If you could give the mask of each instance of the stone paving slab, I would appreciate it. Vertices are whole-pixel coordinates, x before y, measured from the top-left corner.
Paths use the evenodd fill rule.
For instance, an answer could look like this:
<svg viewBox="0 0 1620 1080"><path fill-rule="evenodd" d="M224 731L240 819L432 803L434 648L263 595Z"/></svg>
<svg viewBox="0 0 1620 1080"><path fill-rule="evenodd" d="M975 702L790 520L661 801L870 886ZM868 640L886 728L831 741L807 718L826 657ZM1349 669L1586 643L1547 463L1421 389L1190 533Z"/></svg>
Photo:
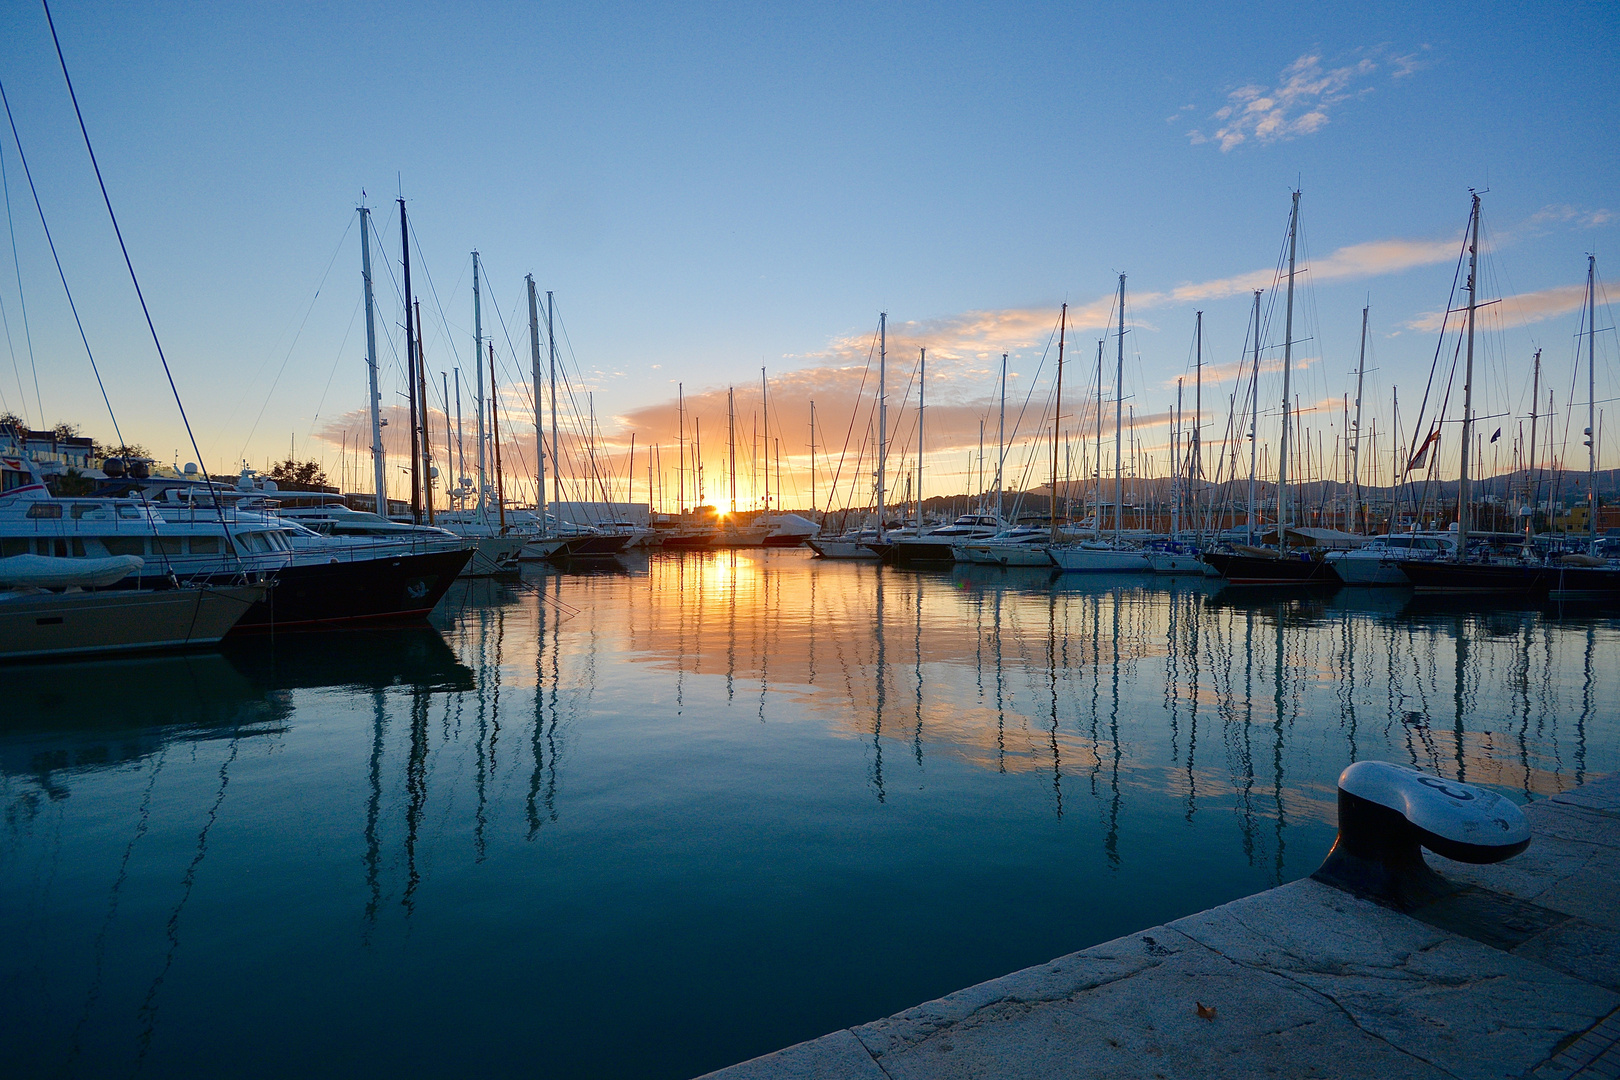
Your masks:
<svg viewBox="0 0 1620 1080"><path fill-rule="evenodd" d="M1429 856L1430 864L1450 879L1474 886L1458 910L1502 912L1510 925L1487 932L1411 917L1306 879L950 994L900 1013L710 1074L714 1080L781 1080L818 1077L952 1078L983 1077L1518 1077L1555 1078L1620 1077L1620 778L1607 778L1525 808L1535 837L1527 853L1492 867L1468 866Z"/></svg>

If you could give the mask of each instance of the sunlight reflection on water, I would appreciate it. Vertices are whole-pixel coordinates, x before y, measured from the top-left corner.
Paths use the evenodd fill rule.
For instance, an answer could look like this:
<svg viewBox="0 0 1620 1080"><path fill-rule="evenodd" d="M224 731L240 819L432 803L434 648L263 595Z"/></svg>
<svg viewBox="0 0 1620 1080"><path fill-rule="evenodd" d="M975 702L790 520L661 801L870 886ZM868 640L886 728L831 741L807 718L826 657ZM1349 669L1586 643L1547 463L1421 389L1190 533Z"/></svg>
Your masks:
<svg viewBox="0 0 1620 1080"><path fill-rule="evenodd" d="M1345 590L1327 597L1233 595L1201 580L1157 581L973 568L935 575L813 560L803 551L641 556L580 573L533 566L517 583L460 582L426 629L248 639L213 655L6 668L0 736L0 952L8 1003L0 1034L23 1073L213 1075L463 1073L688 1076L1310 873L1332 843L1335 775L1353 759L1392 759L1535 799L1617 767L1611 703L1620 692L1615 619L1572 611L1471 611L1415 607L1405 591Z"/></svg>

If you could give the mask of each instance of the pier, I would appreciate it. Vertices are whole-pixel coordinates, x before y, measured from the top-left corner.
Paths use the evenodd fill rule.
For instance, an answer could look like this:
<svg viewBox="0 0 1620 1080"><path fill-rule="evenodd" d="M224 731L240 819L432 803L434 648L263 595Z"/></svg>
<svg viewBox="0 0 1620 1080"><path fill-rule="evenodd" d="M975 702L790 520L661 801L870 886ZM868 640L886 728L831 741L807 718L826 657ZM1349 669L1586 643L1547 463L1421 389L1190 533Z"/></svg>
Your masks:
<svg viewBox="0 0 1620 1080"><path fill-rule="evenodd" d="M708 1074L709 1080L806 1080L810 1078L1083 1077L1490 1077L1553 1080L1620 1076L1620 777L1610 775L1522 808L1533 838L1527 851L1497 865L1468 865L1427 854L1428 864L1462 890L1404 913L1307 878L1028 968L899 1012Z"/></svg>

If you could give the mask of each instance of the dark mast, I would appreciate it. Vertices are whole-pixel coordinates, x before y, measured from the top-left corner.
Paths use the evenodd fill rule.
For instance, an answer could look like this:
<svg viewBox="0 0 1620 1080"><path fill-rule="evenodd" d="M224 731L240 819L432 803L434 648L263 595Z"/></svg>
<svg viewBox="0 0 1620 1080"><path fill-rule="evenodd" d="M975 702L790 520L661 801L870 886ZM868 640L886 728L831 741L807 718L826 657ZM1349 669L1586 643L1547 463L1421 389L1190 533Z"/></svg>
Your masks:
<svg viewBox="0 0 1620 1080"><path fill-rule="evenodd" d="M421 524L422 514L419 434L417 412L417 390L415 330L411 301L412 295L409 254L409 239L405 200L399 197L406 324L406 350L408 383L411 468L411 515L414 523Z"/></svg>

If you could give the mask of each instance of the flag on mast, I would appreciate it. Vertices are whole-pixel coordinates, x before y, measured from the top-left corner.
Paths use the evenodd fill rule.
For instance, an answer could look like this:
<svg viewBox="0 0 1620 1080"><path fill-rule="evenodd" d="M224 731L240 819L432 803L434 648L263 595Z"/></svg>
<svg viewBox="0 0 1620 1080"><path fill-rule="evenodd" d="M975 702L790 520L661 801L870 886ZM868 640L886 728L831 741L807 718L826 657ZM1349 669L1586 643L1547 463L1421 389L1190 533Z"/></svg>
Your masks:
<svg viewBox="0 0 1620 1080"><path fill-rule="evenodd" d="M1423 468L1427 460L1430 449L1437 444L1440 437L1440 428L1436 425L1409 462L1407 468L1408 472Z"/></svg>

